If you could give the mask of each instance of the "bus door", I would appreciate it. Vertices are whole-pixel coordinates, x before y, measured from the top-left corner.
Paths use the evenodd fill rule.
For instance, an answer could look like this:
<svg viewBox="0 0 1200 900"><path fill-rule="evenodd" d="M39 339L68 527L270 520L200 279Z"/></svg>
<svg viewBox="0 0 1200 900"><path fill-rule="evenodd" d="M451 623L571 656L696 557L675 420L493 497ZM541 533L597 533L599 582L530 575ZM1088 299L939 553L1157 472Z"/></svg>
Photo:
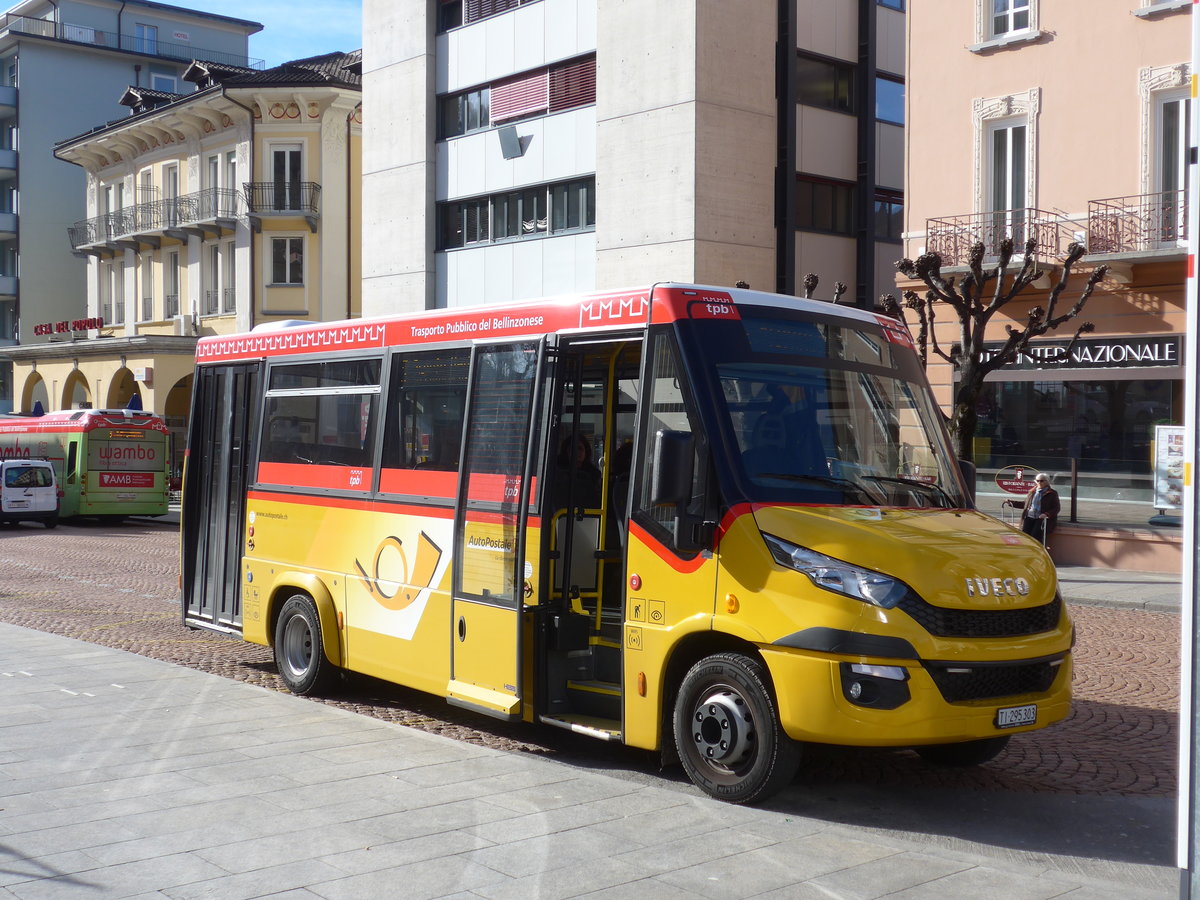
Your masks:
<svg viewBox="0 0 1200 900"><path fill-rule="evenodd" d="M455 527L451 611L451 668L447 696L450 703L505 719L521 717L524 688L522 629L526 587L533 577L526 563L526 529L536 463L536 419L541 369L545 355L545 340L474 347L472 356Z"/></svg>
<svg viewBox="0 0 1200 900"><path fill-rule="evenodd" d="M621 734L622 632L624 601L624 551L627 544L627 511L641 361L642 342L634 337L565 339L558 347L555 369L547 484L542 492L542 521L546 523L546 571L538 583L551 585L543 613L545 649L540 711L550 717L546 720L611 740Z"/></svg>
<svg viewBox="0 0 1200 900"><path fill-rule="evenodd" d="M245 538L244 529L253 422L257 421L260 369L257 363L197 368L191 418L185 490L182 505L183 594L185 622L193 625L229 631L241 630L240 563Z"/></svg>

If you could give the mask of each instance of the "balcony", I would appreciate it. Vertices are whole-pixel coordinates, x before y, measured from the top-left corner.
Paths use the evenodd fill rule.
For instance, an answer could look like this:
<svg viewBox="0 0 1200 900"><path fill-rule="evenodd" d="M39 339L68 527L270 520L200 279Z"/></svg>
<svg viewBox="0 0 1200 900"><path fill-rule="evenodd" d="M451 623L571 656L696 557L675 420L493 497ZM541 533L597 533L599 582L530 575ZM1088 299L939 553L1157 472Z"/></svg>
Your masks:
<svg viewBox="0 0 1200 900"><path fill-rule="evenodd" d="M1186 253L1188 237L1188 202L1185 191L1180 190L1090 201L1088 215L1089 250L1092 254L1146 254L1175 256Z"/></svg>
<svg viewBox="0 0 1200 900"><path fill-rule="evenodd" d="M0 32L23 34L50 39L184 61L197 59L254 69L264 69L264 61L226 52L196 47L190 44L163 41L156 38L104 31L89 26L65 23L7 13L0 17Z"/></svg>
<svg viewBox="0 0 1200 900"><path fill-rule="evenodd" d="M18 277L11 275L0 275L0 300L10 300L16 298L18 291Z"/></svg>
<svg viewBox="0 0 1200 900"><path fill-rule="evenodd" d="M16 114L18 103L18 98L17 87L5 85L0 85L0 120L8 118Z"/></svg>
<svg viewBox="0 0 1200 900"><path fill-rule="evenodd" d="M0 241L10 240L16 237L18 233L18 219L17 214L9 212L0 212Z"/></svg>
<svg viewBox="0 0 1200 900"><path fill-rule="evenodd" d="M165 217L170 222L163 230L169 236L178 237L189 234L196 234L200 236L219 236L222 232L235 230L237 219L245 217L245 205L239 192L227 189L210 188L175 198L159 201L163 205Z"/></svg>
<svg viewBox="0 0 1200 900"><path fill-rule="evenodd" d="M321 185L313 182L292 182L277 181L248 183L244 186L251 224L256 232L261 231L261 219L268 217L303 217L312 232L316 233L320 216L319 205Z"/></svg>
<svg viewBox="0 0 1200 900"><path fill-rule="evenodd" d="M1032 208L1024 208L932 219L927 219L927 250L940 254L944 267L967 266L971 249L976 242L983 242L985 263L998 259L1001 241L1010 237L1014 245L1014 257L1019 259L1025 242L1031 238L1037 241L1037 263L1049 266L1065 256L1070 243L1083 238L1079 224L1058 214Z"/></svg>
<svg viewBox="0 0 1200 900"><path fill-rule="evenodd" d="M122 249L159 248L164 236L186 243L190 236L218 236L236 228L237 221L245 216L243 199L238 191L211 188L178 197L152 200L127 207L112 213L77 222L67 229L73 251L78 255L111 255Z"/></svg>
<svg viewBox="0 0 1200 900"><path fill-rule="evenodd" d="M0 149L0 181L10 179L16 176L18 168L18 151L9 149Z"/></svg>

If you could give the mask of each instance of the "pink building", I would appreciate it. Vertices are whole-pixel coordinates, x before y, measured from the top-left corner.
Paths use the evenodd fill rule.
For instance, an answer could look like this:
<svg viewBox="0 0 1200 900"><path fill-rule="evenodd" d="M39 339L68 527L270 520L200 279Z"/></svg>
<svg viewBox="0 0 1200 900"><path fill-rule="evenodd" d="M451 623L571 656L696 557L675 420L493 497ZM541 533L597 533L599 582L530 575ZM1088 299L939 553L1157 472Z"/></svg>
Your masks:
<svg viewBox="0 0 1200 900"><path fill-rule="evenodd" d="M1065 507L1051 550L1058 562L1153 570L1179 569L1179 528L1149 522L1177 512L1154 472L1156 426L1182 422L1188 96L1190 77L1190 0L924 0L908 7L905 254L913 258L929 250L942 254L944 273L961 273L971 243L982 240L990 257L1003 236L1037 239L1047 275L995 320L988 341L1003 340L1005 324L1020 320L1031 306L1044 303L1068 242L1079 241L1090 249L1065 297L1073 301L1094 265L1110 267L1081 317L1097 326L1066 355L1060 351L1075 331L1071 324L1044 338L1041 359L1029 359L995 373L982 403L976 448L981 509L1001 511L996 472L1014 464L1049 471ZM932 356L928 373L943 404L950 400L954 371ZM948 349L958 332L944 309L937 336ZM1074 497L1078 521L1067 521ZM900 289L918 287L902 278Z"/></svg>

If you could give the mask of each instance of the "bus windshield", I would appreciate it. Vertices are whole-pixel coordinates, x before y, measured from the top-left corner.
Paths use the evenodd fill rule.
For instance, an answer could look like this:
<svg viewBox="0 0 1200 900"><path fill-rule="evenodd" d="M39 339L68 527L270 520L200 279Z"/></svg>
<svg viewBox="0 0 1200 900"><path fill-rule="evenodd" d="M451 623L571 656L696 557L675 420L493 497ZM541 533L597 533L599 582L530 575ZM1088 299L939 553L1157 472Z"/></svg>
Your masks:
<svg viewBox="0 0 1200 900"><path fill-rule="evenodd" d="M704 361L718 401L716 405L718 438L728 451L731 500L842 505L961 508L969 505L916 357L910 346L889 341L882 328L869 322L831 321L813 315L741 306L741 321L695 322L695 333L702 345L697 358Z"/></svg>

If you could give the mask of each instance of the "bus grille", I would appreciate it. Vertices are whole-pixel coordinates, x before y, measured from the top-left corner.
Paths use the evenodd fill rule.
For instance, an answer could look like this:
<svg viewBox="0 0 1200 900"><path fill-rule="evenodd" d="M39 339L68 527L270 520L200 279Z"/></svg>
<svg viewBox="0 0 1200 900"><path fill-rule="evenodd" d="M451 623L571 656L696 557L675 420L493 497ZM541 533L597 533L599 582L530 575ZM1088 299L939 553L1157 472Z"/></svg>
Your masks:
<svg viewBox="0 0 1200 900"><path fill-rule="evenodd" d="M945 700L951 702L982 700L1048 691L1061 666L1043 661L1008 665L984 665L976 666L939 663L935 664L926 663L926 668Z"/></svg>
<svg viewBox="0 0 1200 900"><path fill-rule="evenodd" d="M1035 634L1049 631L1056 627L1061 615L1062 600L1057 594L1052 602L1038 607L1009 610L974 610L952 609L933 606L910 591L898 606L931 634L940 637L967 637L974 638L1005 637Z"/></svg>

